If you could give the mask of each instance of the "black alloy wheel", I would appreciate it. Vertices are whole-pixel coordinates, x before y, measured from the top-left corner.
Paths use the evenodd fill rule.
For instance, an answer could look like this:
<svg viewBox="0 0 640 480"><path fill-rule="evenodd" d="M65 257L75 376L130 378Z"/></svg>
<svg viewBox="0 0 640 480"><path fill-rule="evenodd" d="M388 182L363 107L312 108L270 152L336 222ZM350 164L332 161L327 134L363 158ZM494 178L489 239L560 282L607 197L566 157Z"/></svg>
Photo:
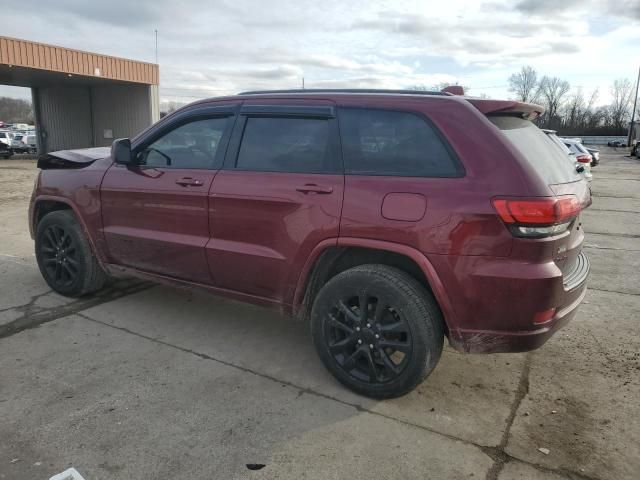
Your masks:
<svg viewBox="0 0 640 480"><path fill-rule="evenodd" d="M388 398L401 396L409 392L425 379L435 367L441 355L444 337L444 324L440 310L431 293L413 277L403 271L391 266L375 264L367 264L354 267L337 274L325 284L315 298L311 313L311 331L316 350L325 367L342 383L356 392L374 398Z"/></svg>
<svg viewBox="0 0 640 480"><path fill-rule="evenodd" d="M98 290L104 286L107 276L101 266L93 252L83 229L74 214L71 210L60 210L48 213L41 218L36 227L35 244L35 251L39 269L44 279L53 290L63 295L75 297L81 296Z"/></svg>
<svg viewBox="0 0 640 480"><path fill-rule="evenodd" d="M407 366L412 352L412 339L409 325L396 310L378 297L363 293L358 296L352 296L338 300L327 315L324 332L327 345L335 361L345 372L361 381L373 383L384 383L397 378Z"/></svg>
<svg viewBox="0 0 640 480"><path fill-rule="evenodd" d="M60 225L51 225L45 229L39 246L43 266L49 278L57 285L62 288L68 287L77 281L79 272L78 251L72 236Z"/></svg>

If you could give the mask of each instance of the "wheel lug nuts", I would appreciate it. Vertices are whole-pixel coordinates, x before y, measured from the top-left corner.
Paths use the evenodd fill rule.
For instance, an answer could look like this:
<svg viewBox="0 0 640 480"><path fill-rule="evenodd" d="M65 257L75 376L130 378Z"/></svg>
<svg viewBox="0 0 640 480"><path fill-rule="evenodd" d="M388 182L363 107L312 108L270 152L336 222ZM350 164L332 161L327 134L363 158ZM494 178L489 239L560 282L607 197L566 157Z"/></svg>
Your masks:
<svg viewBox="0 0 640 480"><path fill-rule="evenodd" d="M371 343L369 346L370 349L373 349L374 347L373 343L372 345Z"/></svg>
<svg viewBox="0 0 640 480"><path fill-rule="evenodd" d="M358 344L362 344L362 340L360 338L358 341Z"/></svg>
<svg viewBox="0 0 640 480"><path fill-rule="evenodd" d="M356 327L356 331L360 332L358 331L360 331L360 327Z"/></svg>
<svg viewBox="0 0 640 480"><path fill-rule="evenodd" d="M366 325L367 328L370 328L371 326L370 322L369 324L368 322Z"/></svg>
<svg viewBox="0 0 640 480"><path fill-rule="evenodd" d="M379 334L375 334L375 338L378 339L379 339Z"/></svg>

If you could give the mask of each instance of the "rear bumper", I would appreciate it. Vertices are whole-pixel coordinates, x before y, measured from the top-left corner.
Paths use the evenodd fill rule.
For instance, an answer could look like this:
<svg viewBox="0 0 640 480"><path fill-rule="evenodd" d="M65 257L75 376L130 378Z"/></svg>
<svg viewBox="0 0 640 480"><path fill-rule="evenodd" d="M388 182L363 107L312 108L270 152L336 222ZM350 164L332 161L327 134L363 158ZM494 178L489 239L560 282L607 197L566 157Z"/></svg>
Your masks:
<svg viewBox="0 0 640 480"><path fill-rule="evenodd" d="M554 262L534 263L515 262L509 259L487 258L453 257L433 259L444 287L452 301L455 314L454 322L449 322L449 342L456 350L471 353L521 352L535 349L541 346L558 330L568 323L574 316L586 293L590 266L586 255L581 252L574 270L563 275ZM533 320L539 314L554 308L555 312L552 318L541 324L535 324Z"/></svg>
<svg viewBox="0 0 640 480"><path fill-rule="evenodd" d="M454 349L468 353L488 353L525 352L539 348L558 330L565 326L575 315L580 304L584 298L587 289L585 284L581 290L580 296L570 305L558 311L552 319L541 328L535 330L521 331L498 331L470 330L462 329L458 331L458 338L449 341Z"/></svg>

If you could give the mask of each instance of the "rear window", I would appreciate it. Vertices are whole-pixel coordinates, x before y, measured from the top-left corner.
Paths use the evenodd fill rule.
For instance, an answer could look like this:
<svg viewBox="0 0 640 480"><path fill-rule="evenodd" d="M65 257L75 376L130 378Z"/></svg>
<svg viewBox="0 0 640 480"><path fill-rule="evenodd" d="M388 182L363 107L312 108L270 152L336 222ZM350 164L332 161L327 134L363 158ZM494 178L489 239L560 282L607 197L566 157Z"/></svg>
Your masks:
<svg viewBox="0 0 640 480"><path fill-rule="evenodd" d="M575 169L575 163L561 149L554 146L546 134L530 121L514 116L490 116L489 120L500 129L505 136L523 156L536 170L548 184L567 183L577 181L581 178Z"/></svg>

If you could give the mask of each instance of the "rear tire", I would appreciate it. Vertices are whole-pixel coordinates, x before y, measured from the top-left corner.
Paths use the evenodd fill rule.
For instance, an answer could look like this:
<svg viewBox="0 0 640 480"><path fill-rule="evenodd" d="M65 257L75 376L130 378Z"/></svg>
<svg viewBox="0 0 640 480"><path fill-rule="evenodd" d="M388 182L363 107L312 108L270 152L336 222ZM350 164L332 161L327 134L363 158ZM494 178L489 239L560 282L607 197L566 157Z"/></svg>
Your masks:
<svg viewBox="0 0 640 480"><path fill-rule="evenodd" d="M383 265L362 265L345 271L335 276L321 289L314 302L311 317L311 327L314 344L320 358L328 370L343 384L360 394L375 398L389 398L404 395L421 383L434 369L442 353L444 336L442 316L436 302L428 291L412 277L399 269Z"/></svg>
<svg viewBox="0 0 640 480"><path fill-rule="evenodd" d="M77 297L91 293L102 288L107 277L93 253L81 226L73 213L67 210L48 212L37 225L35 244L37 262L42 275L49 286L55 291L66 296Z"/></svg>

